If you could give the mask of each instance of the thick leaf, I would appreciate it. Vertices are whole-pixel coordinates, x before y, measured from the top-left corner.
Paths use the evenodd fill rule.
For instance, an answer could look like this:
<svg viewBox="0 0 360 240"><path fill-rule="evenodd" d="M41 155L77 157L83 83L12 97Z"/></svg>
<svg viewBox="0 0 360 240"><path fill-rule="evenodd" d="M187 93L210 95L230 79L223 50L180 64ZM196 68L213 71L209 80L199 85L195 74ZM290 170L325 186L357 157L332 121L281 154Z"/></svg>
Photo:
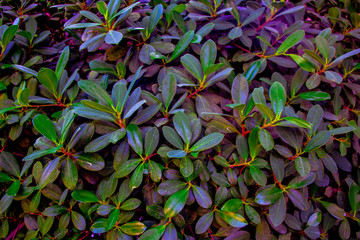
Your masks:
<svg viewBox="0 0 360 240"><path fill-rule="evenodd" d="M271 135L266 129L260 129L260 131L258 133L259 140L261 144L266 151L271 151L269 150L273 149L274 145L273 137Z"/></svg>
<svg viewBox="0 0 360 240"><path fill-rule="evenodd" d="M132 236L140 235L141 234L145 231L146 227L143 223L136 221L132 221L134 222L129 222L119 227L125 234Z"/></svg>
<svg viewBox="0 0 360 240"><path fill-rule="evenodd" d="M86 227L86 222L84 217L79 213L75 211L71 211L71 216L72 222L77 229L81 231L84 231Z"/></svg>
<svg viewBox="0 0 360 240"><path fill-rule="evenodd" d="M213 65L215 62L217 55L217 47L214 41L210 39L206 41L201 48L200 57L202 68L204 72L208 67Z"/></svg>
<svg viewBox="0 0 360 240"><path fill-rule="evenodd" d="M162 99L165 106L166 110L168 109L176 93L176 89L177 85L176 80L173 74L169 73L171 74L167 74L165 78L162 81L161 89L162 91Z"/></svg>
<svg viewBox="0 0 360 240"><path fill-rule="evenodd" d="M123 36L122 33L118 31L111 30L106 34L105 38L105 42L108 44L120 44L118 43L122 40Z"/></svg>
<svg viewBox="0 0 360 240"><path fill-rule="evenodd" d="M173 120L174 122L174 126L176 130L179 134L180 136L187 145L187 147L190 143L192 136L192 132L189 119L188 118L186 114L182 112L176 112L176 113Z"/></svg>
<svg viewBox="0 0 360 240"><path fill-rule="evenodd" d="M195 229L196 234L202 234L206 232L210 227L213 221L214 217L214 213L211 211L209 212L208 212L201 217L199 219L196 224Z"/></svg>
<svg viewBox="0 0 360 240"><path fill-rule="evenodd" d="M200 63L193 55L189 54L185 54L185 55L181 57L181 62L185 69L200 82L204 81L203 80L203 73L202 68Z"/></svg>
<svg viewBox="0 0 360 240"><path fill-rule="evenodd" d="M212 200L210 196L205 190L198 186L195 185L192 187L195 198L197 202L201 207L206 209L211 207L212 205Z"/></svg>
<svg viewBox="0 0 360 240"><path fill-rule="evenodd" d="M81 167L90 171L97 171L102 170L105 166L105 162L101 155L94 153L87 153L81 152L74 155L77 162Z"/></svg>
<svg viewBox="0 0 360 240"><path fill-rule="evenodd" d="M284 220L286 215L286 209L287 211L285 199L283 195L281 195L281 196L274 204L270 205L269 210L269 216L271 220L271 221L275 227L279 226Z"/></svg>
<svg viewBox="0 0 360 240"><path fill-rule="evenodd" d="M304 70L308 72L314 73L316 70L312 63L308 61L302 57L294 54L289 54L290 57Z"/></svg>
<svg viewBox="0 0 360 240"><path fill-rule="evenodd" d="M344 220L346 215L346 212L341 208L337 205L333 203L322 201L319 202L323 205L323 206L333 217L337 219Z"/></svg>
<svg viewBox="0 0 360 240"><path fill-rule="evenodd" d="M141 160L140 158L136 159L131 159L126 161L126 162L119 166L119 167L115 172L115 177L120 178L127 176L129 174L140 164Z"/></svg>
<svg viewBox="0 0 360 240"><path fill-rule="evenodd" d="M119 218L120 214L120 209L114 209L109 216L106 224L106 228L109 230L115 225Z"/></svg>
<svg viewBox="0 0 360 240"><path fill-rule="evenodd" d="M230 225L234 227L241 228L247 225L248 224L245 218L242 216L240 214L226 211L219 210L219 213L220 215L224 220L226 222Z"/></svg>
<svg viewBox="0 0 360 240"><path fill-rule="evenodd" d="M58 79L54 71L50 69L46 68L41 68L37 75L37 77L40 83L46 87L51 93L55 95L57 93L57 89Z"/></svg>
<svg viewBox="0 0 360 240"><path fill-rule="evenodd" d="M188 46L192 40L194 36L194 31L188 31L188 32L184 34L182 38L180 39L173 52L171 57L166 61L169 62L170 62L178 57Z"/></svg>
<svg viewBox="0 0 360 240"><path fill-rule="evenodd" d="M304 150L305 152L309 152L314 150L326 144L330 138L331 136L331 132L327 130L317 133L314 137L313 136L306 146Z"/></svg>
<svg viewBox="0 0 360 240"><path fill-rule="evenodd" d="M143 154L143 143L141 131L135 124L129 124L126 129L127 129L127 136L129 145L131 146L136 153L140 156Z"/></svg>
<svg viewBox="0 0 360 240"><path fill-rule="evenodd" d="M183 189L170 196L166 202L164 208L164 213L166 217L166 218L170 218L176 216L183 208L184 207L189 194L189 189Z"/></svg>
<svg viewBox="0 0 360 240"><path fill-rule="evenodd" d="M73 191L71 195L76 201L84 203L98 202L99 201L96 195L93 193L87 190L80 189L78 190Z"/></svg>
<svg viewBox="0 0 360 240"><path fill-rule="evenodd" d="M270 98L272 105L273 110L277 116L280 116L284 108L286 101L286 93L285 89L281 83L277 82L276 82L272 84L269 91L270 91Z"/></svg>
<svg viewBox="0 0 360 240"><path fill-rule="evenodd" d="M182 158L180 162L180 171L181 173L185 178L190 176L193 172L194 171L194 167L192 162L189 158L185 156L185 157Z"/></svg>
<svg viewBox="0 0 360 240"><path fill-rule="evenodd" d="M69 46L66 46L63 50L59 58L58 63L57 63L55 72L57 77L57 79L61 79L60 78L66 66L69 59L70 51Z"/></svg>
<svg viewBox="0 0 360 240"><path fill-rule="evenodd" d="M261 186L265 186L267 181L266 175L257 167L252 165L250 165L250 172L252 177L255 182Z"/></svg>
<svg viewBox="0 0 360 240"><path fill-rule="evenodd" d="M149 37L154 30L156 26L161 18L163 12L163 8L162 4L159 4L153 8L150 16L148 25L147 30L147 37Z"/></svg>
<svg viewBox="0 0 360 240"><path fill-rule="evenodd" d="M204 137L198 141L192 146L190 150L193 152L197 152L206 150L211 148L219 144L223 140L224 136L224 134L218 133L212 133Z"/></svg>
<svg viewBox="0 0 360 240"><path fill-rule="evenodd" d="M293 33L285 39L285 40L279 47L276 52L277 55L284 53L289 49L297 44L304 38L305 34L306 33L302 30L299 30Z"/></svg>
<svg viewBox="0 0 360 240"><path fill-rule="evenodd" d="M38 187L39 189L43 189L52 179L52 176L57 168L57 166L60 160L60 158L56 158L56 159L51 161L45 168L40 179L39 184L38 182Z"/></svg>
<svg viewBox="0 0 360 240"><path fill-rule="evenodd" d="M164 126L162 130L163 130L163 134L166 140L172 144L174 146L179 149L183 149L183 143L180 137L175 130L167 126Z"/></svg>
<svg viewBox="0 0 360 240"><path fill-rule="evenodd" d="M64 184L68 189L73 190L74 190L78 181L78 172L76 166L73 161L69 158L66 158L66 159L63 164L62 172L62 179Z"/></svg>
<svg viewBox="0 0 360 240"><path fill-rule="evenodd" d="M275 203L282 196L282 192L279 188L272 186L268 187L265 187L260 190L257 194L255 200L255 202L261 205L269 205Z"/></svg>
<svg viewBox="0 0 360 240"><path fill-rule="evenodd" d="M317 101L322 101L330 99L330 95L328 93L319 91L314 91L310 92L305 92L298 95L298 97L299 97L306 100Z"/></svg>
<svg viewBox="0 0 360 240"><path fill-rule="evenodd" d="M311 129L312 127L312 125L308 122L300 118L292 117L285 117L281 119L287 120L286 121L303 128L307 128Z"/></svg>
<svg viewBox="0 0 360 240"><path fill-rule="evenodd" d="M88 94L104 103L105 103L110 106L112 106L112 100L109 94L98 84L92 81L88 80L82 80L78 82L79 87Z"/></svg>
<svg viewBox="0 0 360 240"><path fill-rule="evenodd" d="M37 114L33 119L33 124L37 131L38 131L44 136L55 143L59 142L58 141L58 137L54 126L52 122L46 115L42 114Z"/></svg>
<svg viewBox="0 0 360 240"><path fill-rule="evenodd" d="M307 158L301 157L297 157L295 160L295 166L297 171L300 175L301 177L305 177L310 171L311 170L311 166L309 160Z"/></svg>

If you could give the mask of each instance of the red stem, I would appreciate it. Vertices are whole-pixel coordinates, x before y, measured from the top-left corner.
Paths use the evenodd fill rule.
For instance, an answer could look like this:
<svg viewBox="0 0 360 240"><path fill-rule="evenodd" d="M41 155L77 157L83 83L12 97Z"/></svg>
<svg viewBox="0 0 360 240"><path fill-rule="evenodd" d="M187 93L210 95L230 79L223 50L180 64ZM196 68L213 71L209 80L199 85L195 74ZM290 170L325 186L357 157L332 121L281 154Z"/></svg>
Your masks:
<svg viewBox="0 0 360 240"><path fill-rule="evenodd" d="M8 236L5 240L10 240L10 239L14 240L17 233L18 232L23 228L25 224L23 223L25 222L20 223L19 221L19 223L15 230L9 235Z"/></svg>

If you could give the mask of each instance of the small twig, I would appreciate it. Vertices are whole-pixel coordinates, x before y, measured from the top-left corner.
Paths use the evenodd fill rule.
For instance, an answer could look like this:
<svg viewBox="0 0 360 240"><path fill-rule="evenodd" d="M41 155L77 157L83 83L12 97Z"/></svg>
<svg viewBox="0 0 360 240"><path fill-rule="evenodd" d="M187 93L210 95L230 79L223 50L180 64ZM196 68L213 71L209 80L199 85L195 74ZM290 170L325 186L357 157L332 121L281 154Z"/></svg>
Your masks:
<svg viewBox="0 0 360 240"><path fill-rule="evenodd" d="M25 222L19 222L18 226L16 228L5 240L14 240L17 233L18 232L23 228L25 224L23 223Z"/></svg>

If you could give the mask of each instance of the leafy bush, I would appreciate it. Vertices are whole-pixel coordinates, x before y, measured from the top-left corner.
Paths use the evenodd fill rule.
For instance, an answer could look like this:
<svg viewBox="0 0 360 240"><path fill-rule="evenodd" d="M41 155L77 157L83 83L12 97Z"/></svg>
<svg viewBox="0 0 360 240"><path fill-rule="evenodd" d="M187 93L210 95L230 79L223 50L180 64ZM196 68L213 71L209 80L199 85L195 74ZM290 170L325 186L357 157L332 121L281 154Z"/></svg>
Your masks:
<svg viewBox="0 0 360 240"><path fill-rule="evenodd" d="M358 1L347 0L333 1L254 1L235 0L147 1L76 1L16 1L1 1L0 52L1 79L0 84L0 181L2 185L0 196L0 239L15 239L227 239L359 239L360 209L359 164L360 142L360 61L360 6Z"/></svg>

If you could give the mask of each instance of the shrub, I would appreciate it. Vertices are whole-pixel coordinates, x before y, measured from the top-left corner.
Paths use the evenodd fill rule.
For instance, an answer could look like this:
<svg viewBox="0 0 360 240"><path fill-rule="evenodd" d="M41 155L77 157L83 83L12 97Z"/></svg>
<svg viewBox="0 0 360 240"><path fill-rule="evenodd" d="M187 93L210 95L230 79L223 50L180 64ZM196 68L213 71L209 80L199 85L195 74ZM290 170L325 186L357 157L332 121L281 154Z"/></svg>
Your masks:
<svg viewBox="0 0 360 240"><path fill-rule="evenodd" d="M359 99L360 95L359 72L360 6L357 1L270 1L215 0L167 1L158 0L144 1L33 1L1 1L0 52L1 79L0 84L0 180L2 187L0 198L0 238L11 239L221 239L359 239L360 207L359 169L360 137Z"/></svg>

